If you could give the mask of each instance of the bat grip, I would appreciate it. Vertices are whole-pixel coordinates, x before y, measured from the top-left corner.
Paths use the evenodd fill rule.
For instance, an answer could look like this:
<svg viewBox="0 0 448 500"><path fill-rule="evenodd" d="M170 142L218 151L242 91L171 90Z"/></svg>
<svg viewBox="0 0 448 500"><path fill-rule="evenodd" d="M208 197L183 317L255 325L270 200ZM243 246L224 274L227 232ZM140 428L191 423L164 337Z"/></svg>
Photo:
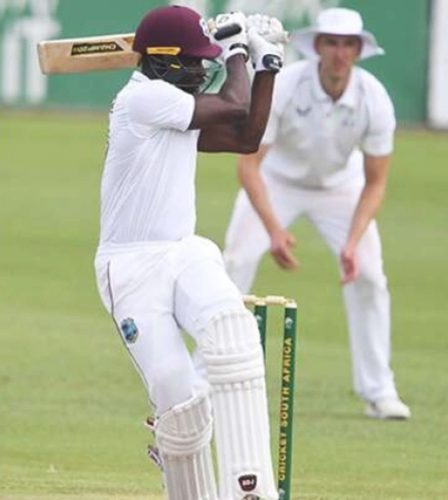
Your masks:
<svg viewBox="0 0 448 500"><path fill-rule="evenodd" d="M228 38L237 34L241 32L242 28L239 24L231 24L229 25L224 27L217 30L215 34L213 35L216 40L222 40Z"/></svg>

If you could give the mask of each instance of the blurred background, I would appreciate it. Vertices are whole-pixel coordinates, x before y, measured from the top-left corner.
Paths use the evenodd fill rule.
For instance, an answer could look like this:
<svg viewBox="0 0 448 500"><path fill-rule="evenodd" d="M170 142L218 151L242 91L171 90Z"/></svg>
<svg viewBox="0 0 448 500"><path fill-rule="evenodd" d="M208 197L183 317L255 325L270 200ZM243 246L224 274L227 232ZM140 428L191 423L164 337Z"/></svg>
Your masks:
<svg viewBox="0 0 448 500"><path fill-rule="evenodd" d="M42 76L37 63L36 42L46 39L133 32L144 12L165 2L148 0L0 0L0 500L162 500L161 475L146 459L146 446L151 439L141 423L149 412L145 391L97 294L92 264L98 239L99 190L110 103L120 86L129 78L130 70L74 75ZM280 271L269 256L264 257L253 291L258 294L279 294L295 298L299 305L299 324L293 466L293 500L448 500L448 321L446 304L448 296L448 132L448 0L181 0L207 17L226 10L262 11L279 17L290 31L309 25L323 7L340 6L356 8L387 53L364 63L385 85L394 101L399 122L387 196L379 219L393 308L393 365L403 399L412 407L413 419L404 423L371 421L362 416L363 405L351 392L350 358L337 266L315 231L304 220L293 226L301 268L294 276ZM216 241L221 247L238 185L234 155L199 155L197 185L198 233ZM277 450L281 311L270 312L267 362L274 458ZM288 60L298 57L291 49Z"/></svg>
<svg viewBox="0 0 448 500"><path fill-rule="evenodd" d="M408 124L427 124L433 127L448 127L448 46L445 35L448 30L448 2L444 0L264 0L180 0L172 3L189 5L208 17L222 11L241 10L250 13L260 9L281 19L290 31L308 24L314 19L320 9L332 6L343 6L358 9L364 17L366 28L374 33L382 46L386 49L387 56L369 61L366 65L385 83L395 103L399 120ZM124 3L107 0L72 2L65 0L0 0L0 105L11 107L64 107L101 109L108 105L116 89L127 77L127 71L66 77L46 77L40 74L36 57L36 42L45 39L132 32L143 14L152 7L168 3L158 0L128 0ZM293 59L296 54L290 53L288 58Z"/></svg>

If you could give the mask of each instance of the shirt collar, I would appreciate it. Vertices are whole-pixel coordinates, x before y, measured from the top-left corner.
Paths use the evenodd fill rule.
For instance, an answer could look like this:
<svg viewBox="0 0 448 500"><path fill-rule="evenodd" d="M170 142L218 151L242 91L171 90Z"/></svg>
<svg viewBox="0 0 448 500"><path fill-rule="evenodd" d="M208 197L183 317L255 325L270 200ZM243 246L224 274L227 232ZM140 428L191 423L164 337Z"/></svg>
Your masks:
<svg viewBox="0 0 448 500"><path fill-rule="evenodd" d="M331 100L330 96L325 92L321 84L318 71L318 61L310 61L312 77L312 86L314 98L319 101L323 102Z"/></svg>
<svg viewBox="0 0 448 500"><path fill-rule="evenodd" d="M354 109L357 101L358 87L357 83L358 79L358 72L356 67L353 67L351 73L349 81L344 93L335 103L336 106L345 106ZM324 91L319 78L318 69L318 61L309 63L313 65L312 72L313 92L315 99L322 102L331 101L331 97Z"/></svg>
<svg viewBox="0 0 448 500"><path fill-rule="evenodd" d="M353 109L356 107L358 92L358 72L356 67L353 67L351 73L349 81L344 93L337 102L337 104L345 106Z"/></svg>
<svg viewBox="0 0 448 500"><path fill-rule="evenodd" d="M148 80L148 78L138 70L134 70L131 76L131 80L137 81L140 82Z"/></svg>

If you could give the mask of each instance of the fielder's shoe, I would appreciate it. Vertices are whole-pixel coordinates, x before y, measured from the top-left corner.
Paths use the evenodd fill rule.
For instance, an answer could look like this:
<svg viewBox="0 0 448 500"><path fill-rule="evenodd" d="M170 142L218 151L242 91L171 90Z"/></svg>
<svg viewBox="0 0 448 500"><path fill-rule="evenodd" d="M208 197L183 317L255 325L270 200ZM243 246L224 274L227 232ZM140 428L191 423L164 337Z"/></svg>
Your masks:
<svg viewBox="0 0 448 500"><path fill-rule="evenodd" d="M372 418L385 419L406 420L411 417L411 413L410 408L397 398L385 398L368 404L365 411L365 415Z"/></svg>

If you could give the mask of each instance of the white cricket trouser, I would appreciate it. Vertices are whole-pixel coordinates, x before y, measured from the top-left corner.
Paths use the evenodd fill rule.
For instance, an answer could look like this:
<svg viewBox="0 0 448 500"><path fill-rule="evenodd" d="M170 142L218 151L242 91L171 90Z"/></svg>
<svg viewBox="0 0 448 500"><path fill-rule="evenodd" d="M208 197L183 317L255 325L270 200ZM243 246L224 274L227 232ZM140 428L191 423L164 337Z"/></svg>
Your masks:
<svg viewBox="0 0 448 500"><path fill-rule="evenodd" d="M376 223L372 221L358 245L357 252L360 269L360 276L356 281L343 287L343 291L349 330L352 359L354 391L366 401L373 401L386 397L397 397L393 373L390 367L390 297L383 269L380 239ZM338 260L342 248L346 241L354 210L359 198L361 187L355 186L321 190L302 189L295 186L287 186L272 178L265 176L265 182L274 211L283 226L288 227L301 216L308 217ZM227 231L224 259L228 273L242 292L247 293L252 286L260 259L270 246L270 239L260 219L251 205L245 192L241 190L238 194L230 223Z"/></svg>
<svg viewBox="0 0 448 500"><path fill-rule="evenodd" d="M179 241L103 246L98 250L95 262L98 286L103 302L119 329L121 338L144 382L159 419L155 432L164 463L168 495L171 500L217 499L210 448L212 418L209 409L208 394L211 393L218 463L220 472L219 497L223 500L241 500L247 491L260 498L277 499L271 458L268 410L262 349L255 319L245 307L239 290L226 273L221 253L215 244L203 238L192 236ZM196 366L184 342L183 330L197 342L204 364Z"/></svg>
<svg viewBox="0 0 448 500"><path fill-rule="evenodd" d="M95 261L98 288L105 307L113 317L125 345L147 389L150 399L160 414L172 407L186 401L195 394L204 390L204 372L200 362L197 368L186 346L182 331L186 331L197 341L196 334L220 310L244 308L240 293L225 272L221 254L215 244L204 238L193 236L180 241L140 244L131 244L99 251ZM125 327L136 329L137 333L125 340Z"/></svg>

